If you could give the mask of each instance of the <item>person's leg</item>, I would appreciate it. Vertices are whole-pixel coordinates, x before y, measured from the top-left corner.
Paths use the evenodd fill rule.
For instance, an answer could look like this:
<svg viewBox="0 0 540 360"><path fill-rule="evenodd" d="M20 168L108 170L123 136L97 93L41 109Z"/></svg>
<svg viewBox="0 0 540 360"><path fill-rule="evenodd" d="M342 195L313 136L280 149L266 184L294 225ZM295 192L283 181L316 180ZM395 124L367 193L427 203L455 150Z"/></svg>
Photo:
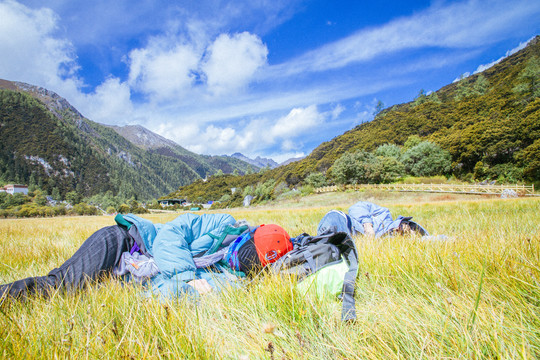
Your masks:
<svg viewBox="0 0 540 360"><path fill-rule="evenodd" d="M345 232L352 236L354 235L354 231L350 217L346 214L341 211L335 210L330 210L321 220L318 225L317 230L317 235L321 235L334 232Z"/></svg>
<svg viewBox="0 0 540 360"><path fill-rule="evenodd" d="M110 226L101 229L92 234L81 246L74 255L58 268L51 270L47 276L26 278L0 287L0 297L4 297L4 294L16 298L24 297L34 293L46 296L51 290L60 289L71 291L82 288L89 280L95 280L111 271L119 261L123 252L130 250L134 242L125 229L119 226Z"/></svg>

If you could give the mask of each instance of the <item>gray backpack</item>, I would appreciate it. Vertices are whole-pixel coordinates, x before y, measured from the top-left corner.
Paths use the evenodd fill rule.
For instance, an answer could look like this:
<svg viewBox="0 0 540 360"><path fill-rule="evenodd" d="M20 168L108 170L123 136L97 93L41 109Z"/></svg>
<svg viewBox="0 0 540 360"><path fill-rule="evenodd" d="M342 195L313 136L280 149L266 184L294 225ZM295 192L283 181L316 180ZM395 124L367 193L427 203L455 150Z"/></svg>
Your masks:
<svg viewBox="0 0 540 360"><path fill-rule="evenodd" d="M357 251L353 240L346 232L335 232L316 236L311 236L307 234L303 234L290 240L293 242L293 249L271 265L271 269L276 272L284 274L291 274L297 276L299 280L303 280L308 276L317 272L326 267L338 264L345 261L349 268L343 279L343 284L340 296L343 302L342 315L342 320L345 321L356 319L355 303L354 296L355 284L358 271L358 260Z"/></svg>

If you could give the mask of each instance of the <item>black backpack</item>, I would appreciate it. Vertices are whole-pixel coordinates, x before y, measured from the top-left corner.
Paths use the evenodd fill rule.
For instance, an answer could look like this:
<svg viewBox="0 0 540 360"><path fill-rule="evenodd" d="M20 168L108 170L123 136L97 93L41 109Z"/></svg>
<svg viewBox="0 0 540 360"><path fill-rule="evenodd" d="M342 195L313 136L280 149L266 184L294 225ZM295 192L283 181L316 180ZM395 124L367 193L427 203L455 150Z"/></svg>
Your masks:
<svg viewBox="0 0 540 360"><path fill-rule="evenodd" d="M303 234L295 238L291 239L294 245L293 249L271 265L272 270L279 273L296 275L300 281L301 280L325 267L339 263L343 261L347 262L349 269L344 278L341 294L341 298L343 302L342 313L342 320L347 321L356 319L355 303L354 296L355 284L358 271L358 259L356 247L352 238L346 232L335 232L316 236L311 236L307 234Z"/></svg>

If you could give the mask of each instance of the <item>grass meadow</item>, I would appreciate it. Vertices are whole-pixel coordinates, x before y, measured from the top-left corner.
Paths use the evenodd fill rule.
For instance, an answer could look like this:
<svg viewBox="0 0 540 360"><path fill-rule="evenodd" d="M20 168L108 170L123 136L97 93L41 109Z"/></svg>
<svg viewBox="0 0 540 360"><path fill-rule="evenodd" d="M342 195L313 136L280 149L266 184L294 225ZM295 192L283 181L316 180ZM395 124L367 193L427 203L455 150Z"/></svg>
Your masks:
<svg viewBox="0 0 540 360"><path fill-rule="evenodd" d="M345 209L360 199L373 201L390 208L394 215L411 215L432 234L445 234L450 238L445 241L425 241L415 238L357 239L360 268L356 291L357 322L345 324L340 321L341 305L338 300L300 295L292 279L273 277L260 277L240 288L221 293L205 295L197 302L184 298L169 302L142 296L143 289L111 279L76 294L54 296L50 299L35 298L0 308L0 358L88 358L261 359L540 359L540 198L504 199L445 195L340 193L319 195L292 202L249 209L225 210L237 219L245 219L252 223L278 223L293 236L306 232L314 234L319 220L330 209ZM109 216L0 220L0 284L25 277L45 274L68 258L92 232L115 221ZM179 214L164 213L144 216L156 222L167 222Z"/></svg>

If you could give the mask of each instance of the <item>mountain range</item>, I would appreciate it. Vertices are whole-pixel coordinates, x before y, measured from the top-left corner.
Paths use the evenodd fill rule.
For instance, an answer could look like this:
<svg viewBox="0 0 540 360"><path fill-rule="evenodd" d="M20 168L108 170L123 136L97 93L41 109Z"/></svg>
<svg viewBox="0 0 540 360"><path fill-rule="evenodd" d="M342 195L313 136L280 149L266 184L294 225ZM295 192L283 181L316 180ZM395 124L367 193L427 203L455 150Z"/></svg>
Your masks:
<svg viewBox="0 0 540 360"><path fill-rule="evenodd" d="M273 160L261 158L250 159L239 153L228 156L214 156L198 155L140 126L107 126L88 120L64 99L50 90L22 83L0 80L0 180L40 186L49 192L58 191L61 195L74 190L85 196L106 192L144 199L162 196L185 195L186 185L192 184L202 200L216 181L224 188L254 186L269 180L292 187L302 182L310 173L319 172L328 175L335 161L346 152L371 151L384 144L402 145L412 136L435 143L450 153L452 162L452 175L459 178L483 176L508 181L540 182L540 36L536 36L526 47L480 73L471 75L427 95L422 89L415 99L407 103L394 105L379 112L373 121L362 124L318 146L307 157L279 166ZM220 172L225 173L251 174L230 180L212 176L206 181L196 181ZM267 172L253 173L260 167L271 167Z"/></svg>
<svg viewBox="0 0 540 360"><path fill-rule="evenodd" d="M273 159L269 158L263 158L258 156L254 159L249 158L242 154L237 152L232 154L231 157L239 159L259 168L267 168L272 169L298 161L304 158L302 157L292 158L288 159L281 163L276 163Z"/></svg>
<svg viewBox="0 0 540 360"><path fill-rule="evenodd" d="M224 173L233 173L236 169L239 174L256 171L263 166L259 165L257 161L254 161L246 157L240 158L224 155L219 156L201 155L194 153L182 147L173 141L165 138L139 125L113 126L106 125L128 140L132 143L152 154L157 154L178 159L185 163L197 173L202 179L216 173L219 169Z"/></svg>
<svg viewBox="0 0 540 360"><path fill-rule="evenodd" d="M141 199L155 198L170 192L179 187L218 172L229 173L236 171L241 174L258 170L255 166L236 158L225 156L209 156L196 154L140 126L106 126L87 119L61 96L47 89L19 82L0 80L0 180L38 186L50 193L57 191L62 196L74 190L85 196L109 191L114 194Z"/></svg>
<svg viewBox="0 0 540 360"><path fill-rule="evenodd" d="M258 156L254 159L249 158L242 154L237 152L232 154L231 157L236 158L251 164L259 168L266 168L264 167L273 168L277 167L281 164L279 164L272 159L268 158L262 158Z"/></svg>

